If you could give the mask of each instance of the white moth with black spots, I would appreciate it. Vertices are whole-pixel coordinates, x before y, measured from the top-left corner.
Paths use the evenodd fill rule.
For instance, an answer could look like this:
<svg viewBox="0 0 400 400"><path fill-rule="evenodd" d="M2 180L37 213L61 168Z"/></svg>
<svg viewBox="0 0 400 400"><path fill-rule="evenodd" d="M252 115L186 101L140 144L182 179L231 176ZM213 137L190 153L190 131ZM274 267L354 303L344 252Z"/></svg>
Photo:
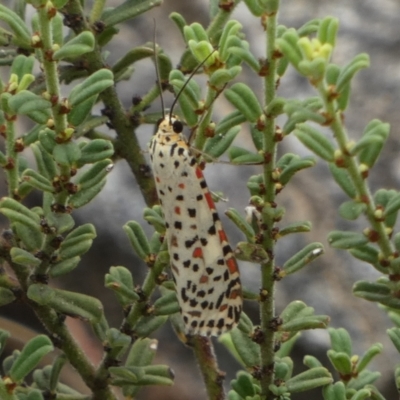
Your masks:
<svg viewBox="0 0 400 400"><path fill-rule="evenodd" d="M238 267L204 178L203 173L182 134L183 124L176 116L168 115L159 123L158 130L150 144L150 154L158 195L162 208L167 228L166 237L171 260L171 267L175 283L182 316L188 334L208 336L217 336L231 329L237 325L242 308L242 293Z"/></svg>

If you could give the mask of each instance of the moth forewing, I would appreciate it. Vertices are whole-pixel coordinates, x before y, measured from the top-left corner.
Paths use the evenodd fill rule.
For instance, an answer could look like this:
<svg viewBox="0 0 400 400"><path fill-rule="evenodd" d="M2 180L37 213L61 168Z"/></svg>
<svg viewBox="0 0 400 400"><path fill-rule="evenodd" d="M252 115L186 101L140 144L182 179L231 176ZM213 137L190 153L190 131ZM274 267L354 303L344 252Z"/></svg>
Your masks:
<svg viewBox="0 0 400 400"><path fill-rule="evenodd" d="M150 155L158 194L164 215L167 229L166 236L171 259L171 268L176 285L178 299L187 333L202 335L219 335L234 327L238 322L242 308L242 299L241 286L238 268L202 172L182 134L183 126L177 117L170 114L159 123L158 129L150 144Z"/></svg>

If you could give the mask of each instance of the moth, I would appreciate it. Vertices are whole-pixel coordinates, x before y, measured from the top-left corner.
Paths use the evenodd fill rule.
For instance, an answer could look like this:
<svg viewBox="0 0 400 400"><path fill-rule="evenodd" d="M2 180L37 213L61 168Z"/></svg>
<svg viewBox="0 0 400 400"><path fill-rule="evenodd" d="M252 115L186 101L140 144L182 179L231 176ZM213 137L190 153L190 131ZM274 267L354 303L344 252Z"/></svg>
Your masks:
<svg viewBox="0 0 400 400"><path fill-rule="evenodd" d="M188 335L217 336L231 329L237 325L242 309L242 293L238 267L202 172L193 153L183 135L183 123L173 113L173 106L171 111L160 120L156 133L149 144L150 157L156 186L166 225L166 238L171 260L171 267L182 316Z"/></svg>

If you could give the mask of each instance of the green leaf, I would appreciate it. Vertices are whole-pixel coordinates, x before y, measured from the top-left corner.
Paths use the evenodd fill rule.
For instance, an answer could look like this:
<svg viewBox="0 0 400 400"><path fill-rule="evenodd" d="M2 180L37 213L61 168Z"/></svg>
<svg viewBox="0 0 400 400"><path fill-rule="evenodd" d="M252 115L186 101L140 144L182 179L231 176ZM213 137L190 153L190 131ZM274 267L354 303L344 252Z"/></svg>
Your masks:
<svg viewBox="0 0 400 400"><path fill-rule="evenodd" d="M334 47L336 43L336 37L339 24L339 20L337 18L331 17L325 17L320 23L319 25L317 37L322 44L328 43L332 45Z"/></svg>
<svg viewBox="0 0 400 400"><path fill-rule="evenodd" d="M346 394L346 390L344 384L340 381L333 384L328 385L324 387L323 388L323 392L324 400L345 400L347 399Z"/></svg>
<svg viewBox="0 0 400 400"><path fill-rule="evenodd" d="M356 366L356 371L359 373L365 369L372 360L375 357L380 354L383 350L383 345L380 343L375 343L367 350L359 360Z"/></svg>
<svg viewBox="0 0 400 400"><path fill-rule="evenodd" d="M357 193L356 189L346 169L337 167L334 163L329 163L329 167L333 177L338 184L345 193L352 199L356 198Z"/></svg>
<svg viewBox="0 0 400 400"><path fill-rule="evenodd" d="M327 369L322 367L317 367L306 371L295 376L286 381L285 384L290 393L293 393L310 390L320 386L323 386L332 383L333 379L331 375Z"/></svg>
<svg viewBox="0 0 400 400"><path fill-rule="evenodd" d="M300 123L295 130L295 135L303 144L317 155L328 162L332 162L334 159L334 155L335 149L331 142L322 134L316 129L305 123Z"/></svg>
<svg viewBox="0 0 400 400"><path fill-rule="evenodd" d="M246 220L237 210L233 208L229 208L225 213L235 224L244 234L249 242L254 243L255 241L255 232L253 228Z"/></svg>
<svg viewBox="0 0 400 400"><path fill-rule="evenodd" d="M279 236L282 237L290 234L297 233L310 232L312 227L312 225L310 221L297 221L286 226L279 231Z"/></svg>
<svg viewBox="0 0 400 400"><path fill-rule="evenodd" d="M366 370L363 370L356 378L351 380L348 384L348 388L358 390L362 389L367 385L374 383L381 375L381 373L379 372L374 372Z"/></svg>
<svg viewBox="0 0 400 400"><path fill-rule="evenodd" d="M51 107L51 103L47 100L42 97L37 95L30 91L26 90L22 90L10 98L8 102L8 105L12 111L16 114L25 115L31 115L32 112L36 112L41 111L47 113ZM50 116L50 113L47 114Z"/></svg>
<svg viewBox="0 0 400 400"><path fill-rule="evenodd" d="M262 245L246 242L239 242L235 251L235 257L239 260L260 264L258 263L266 263L269 259L267 252L263 249Z"/></svg>
<svg viewBox="0 0 400 400"><path fill-rule="evenodd" d="M18 81L21 81L25 74L32 74L35 60L34 56L30 56L28 57L24 55L20 54L15 57L12 64L10 73L18 76Z"/></svg>
<svg viewBox="0 0 400 400"><path fill-rule="evenodd" d="M148 260L150 253L150 249L148 241L144 231L140 224L135 221L131 221L123 226L123 228L129 239L132 246L139 257L144 261Z"/></svg>
<svg viewBox="0 0 400 400"><path fill-rule="evenodd" d="M95 72L87 78L81 83L75 86L71 91L68 100L71 107L75 107L79 105L83 102L96 95L114 84L113 73L109 70L104 68Z"/></svg>
<svg viewBox="0 0 400 400"><path fill-rule="evenodd" d="M383 283L362 281L359 281L354 284L353 288L353 292L355 296L363 298L366 300L371 301L378 302L382 304L396 309L400 309L400 303L399 299L392 294L390 289L387 284Z"/></svg>
<svg viewBox="0 0 400 400"><path fill-rule="evenodd" d="M228 50L229 54L232 55L239 57L242 61L246 62L256 73L259 73L260 69L260 64L259 62L249 50L241 47L235 47L230 47Z"/></svg>
<svg viewBox="0 0 400 400"><path fill-rule="evenodd" d="M208 36L205 30L201 24L196 22L184 27L184 36L187 43L191 40L196 41L194 42L208 41Z"/></svg>
<svg viewBox="0 0 400 400"><path fill-rule="evenodd" d="M102 139L93 139L81 148L81 156L78 162L78 166L80 166L101 161L110 157L114 154L114 149L111 141L106 140Z"/></svg>
<svg viewBox="0 0 400 400"><path fill-rule="evenodd" d="M68 200L68 205L74 209L77 209L84 206L96 197L100 192L106 183L106 179L103 179L94 186L79 190L78 192L70 196Z"/></svg>
<svg viewBox="0 0 400 400"><path fill-rule="evenodd" d="M341 204L339 208L339 213L342 218L349 220L354 220L358 218L366 209L367 208L365 203L357 202L353 200L349 200Z"/></svg>
<svg viewBox="0 0 400 400"><path fill-rule="evenodd" d="M386 331L389 337L396 348L396 349L400 354L400 328L396 327L392 327L394 328L391 328ZM397 380L398 382L400 381L398 380Z"/></svg>
<svg viewBox="0 0 400 400"><path fill-rule="evenodd" d="M47 285L41 284L32 284L29 288L27 294L28 298L41 305L49 306L59 313L84 320L87 320L91 323L95 323L99 322L103 314L103 307L101 303L98 299L80 293L51 288Z"/></svg>
<svg viewBox="0 0 400 400"><path fill-rule="evenodd" d="M105 275L105 287L106 287L114 291L120 303L124 306L130 305L135 301L139 300L140 298L135 289L132 275L129 270L122 266L114 266L110 268L109 273Z"/></svg>
<svg viewBox="0 0 400 400"><path fill-rule="evenodd" d="M26 48L30 48L31 44L31 34L27 28L25 22L14 12L9 8L0 4L0 20L7 22L13 32L15 36L15 41L17 45Z"/></svg>
<svg viewBox="0 0 400 400"><path fill-rule="evenodd" d="M89 53L94 50L95 43L95 39L92 32L88 31L83 31L63 45L61 48L53 53L53 60L74 59L84 54Z"/></svg>
<svg viewBox="0 0 400 400"><path fill-rule="evenodd" d="M240 164L261 164L264 162L264 158L262 154L255 153L239 147L233 146L231 146L229 150L229 157L232 163L239 165Z"/></svg>
<svg viewBox="0 0 400 400"><path fill-rule="evenodd" d="M324 253L324 246L320 243L316 242L308 245L301 250L284 263L282 269L281 274L288 275L298 271L303 268L308 264L313 261L318 257Z"/></svg>
<svg viewBox="0 0 400 400"><path fill-rule="evenodd" d="M16 300L16 298L12 291L6 288L0 287L0 306L6 305L11 303ZM0 346L0 353L2 349Z"/></svg>
<svg viewBox="0 0 400 400"><path fill-rule="evenodd" d="M261 115L262 111L260 104L252 90L248 86L243 83L236 83L224 92L227 99L245 116L248 121L255 123Z"/></svg>
<svg viewBox="0 0 400 400"><path fill-rule="evenodd" d="M81 158L81 152L80 148L76 142L66 142L68 143L56 144L53 150L53 155L54 159L59 165L64 166L75 166L77 161Z"/></svg>
<svg viewBox="0 0 400 400"><path fill-rule="evenodd" d="M279 49L295 68L297 69L299 64L303 58L299 47L297 43L298 43L299 38L298 34L295 29L291 28L286 30L284 34L279 38L277 40L277 45Z"/></svg>
<svg viewBox="0 0 400 400"><path fill-rule="evenodd" d="M349 250L350 254L359 259L374 265L378 264L379 260L378 256L379 254L378 249L372 246L368 244L364 246L360 246Z"/></svg>
<svg viewBox="0 0 400 400"><path fill-rule="evenodd" d="M64 260L55 263L50 266L49 275L50 277L54 278L59 276L64 275L70 272L77 267L81 259L81 258L77 256Z"/></svg>
<svg viewBox="0 0 400 400"><path fill-rule="evenodd" d="M279 330L285 332L295 332L304 330L315 329L325 329L329 325L330 317L326 315L315 315L311 316L293 319L283 324L279 328Z"/></svg>
<svg viewBox="0 0 400 400"><path fill-rule="evenodd" d="M239 329L233 329L230 334L234 347L242 362L246 367L251 368L259 365L260 350L258 345L250 339L250 337Z"/></svg>
<svg viewBox="0 0 400 400"><path fill-rule="evenodd" d="M348 357L352 357L352 344L350 336L347 330L343 328L333 329L335 328L328 328L328 332L330 336L331 343L332 349L336 352L340 352L345 353Z"/></svg>
<svg viewBox="0 0 400 400"><path fill-rule="evenodd" d="M156 230L158 232L162 234L165 232L165 222L162 216L162 212L161 207L156 205L151 208L145 208L144 213L144 219L150 223Z"/></svg>
<svg viewBox="0 0 400 400"><path fill-rule="evenodd" d="M341 92L345 85L349 84L354 75L359 71L364 68L369 67L369 58L368 54L362 53L355 57L344 67L342 69L338 77L336 87L337 92Z"/></svg>
<svg viewBox="0 0 400 400"><path fill-rule="evenodd" d="M350 249L352 248L366 245L368 242L368 238L364 235L360 233L344 231L332 231L328 236L328 241L333 248L346 249Z"/></svg>
<svg viewBox="0 0 400 400"><path fill-rule="evenodd" d="M131 348L126 361L125 366L145 366L151 364L155 356L158 345L158 341L156 339L142 338L144 339L138 338L134 343Z"/></svg>
<svg viewBox="0 0 400 400"><path fill-rule="evenodd" d="M80 103L79 107L73 107L67 116L68 122L70 124L75 127L76 127L83 123L90 115L91 111L97 100L97 95L92 96Z"/></svg>
<svg viewBox="0 0 400 400"><path fill-rule="evenodd" d="M343 375L347 375L351 374L352 370L352 363L350 357L350 356L343 352L337 352L333 350L328 350L327 355L335 369L341 374Z"/></svg>
<svg viewBox="0 0 400 400"><path fill-rule="evenodd" d="M223 134L232 128L246 121L246 117L239 111L237 110L225 116L217 125L215 129L215 135L217 135L221 133Z"/></svg>
<svg viewBox="0 0 400 400"><path fill-rule="evenodd" d="M207 140L203 149L204 153L213 158L217 158L224 154L240 131L240 126L236 126L224 133L215 134L214 137L210 138Z"/></svg>
<svg viewBox="0 0 400 400"><path fill-rule="evenodd" d="M10 255L13 262L21 265L30 266L34 267L40 264L41 260L35 257L34 255L27 251L17 247L12 247L10 251Z"/></svg>
<svg viewBox="0 0 400 400"><path fill-rule="evenodd" d="M93 240L97 235L94 226L91 224L84 224L68 234L60 246L59 255L62 260L73 258L82 255L89 250L92 244Z"/></svg>
<svg viewBox="0 0 400 400"><path fill-rule="evenodd" d="M37 365L44 356L54 349L51 340L47 336L43 335L38 335L29 341L24 347L14 363L10 371L9 375L11 379L15 382L21 382Z"/></svg>
<svg viewBox="0 0 400 400"><path fill-rule="evenodd" d="M253 383L254 379L248 372L243 371L239 371L236 375L236 379L231 380L231 385L232 387L241 398L245 399L249 398L253 398L257 391L256 390Z"/></svg>
<svg viewBox="0 0 400 400"><path fill-rule="evenodd" d="M0 329L0 355L1 355L5 348L7 339L10 337L10 333L9 332L2 329Z"/></svg>
<svg viewBox="0 0 400 400"><path fill-rule="evenodd" d="M37 189L47 192L52 193L54 192L54 188L52 184L46 177L31 169L26 169L23 173L21 177L21 179L25 182L26 182L31 186Z"/></svg>
<svg viewBox="0 0 400 400"><path fill-rule="evenodd" d="M176 313L180 311L180 306L175 291L168 291L167 293L162 295L159 299L156 300L153 306L154 306L154 315L168 315Z"/></svg>
<svg viewBox="0 0 400 400"><path fill-rule="evenodd" d="M113 9L104 16L103 21L107 26L115 25L128 20L132 19L141 14L153 8L162 4L162 0L128 0L123 3L117 7Z"/></svg>
<svg viewBox="0 0 400 400"><path fill-rule="evenodd" d="M238 21L234 20L229 20L225 25L219 40L219 45L218 50L222 61L226 62L229 56L229 50L230 48L229 43L229 39L233 37L237 37L238 33L242 28L242 25Z"/></svg>
<svg viewBox="0 0 400 400"><path fill-rule="evenodd" d="M79 190L84 190L93 187L104 180L113 167L112 160L107 159L96 162L90 168L76 178L76 183L78 186Z"/></svg>
<svg viewBox="0 0 400 400"><path fill-rule="evenodd" d="M137 325L135 326L134 330L135 334L139 336L140 337L146 337L159 328L168 320L168 316L160 315L162 316L148 316L141 318Z"/></svg>

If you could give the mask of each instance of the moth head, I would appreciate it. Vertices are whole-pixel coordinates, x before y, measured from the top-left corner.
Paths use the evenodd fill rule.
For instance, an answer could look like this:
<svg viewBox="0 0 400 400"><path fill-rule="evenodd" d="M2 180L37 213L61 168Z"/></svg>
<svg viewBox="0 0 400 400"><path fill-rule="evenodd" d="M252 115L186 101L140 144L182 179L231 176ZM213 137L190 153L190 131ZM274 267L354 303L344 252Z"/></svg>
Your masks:
<svg viewBox="0 0 400 400"><path fill-rule="evenodd" d="M158 121L158 125L159 131L163 132L164 133L170 133L172 129L172 131L177 134L181 133L183 130L183 124L176 115L172 115L168 114L168 115Z"/></svg>

